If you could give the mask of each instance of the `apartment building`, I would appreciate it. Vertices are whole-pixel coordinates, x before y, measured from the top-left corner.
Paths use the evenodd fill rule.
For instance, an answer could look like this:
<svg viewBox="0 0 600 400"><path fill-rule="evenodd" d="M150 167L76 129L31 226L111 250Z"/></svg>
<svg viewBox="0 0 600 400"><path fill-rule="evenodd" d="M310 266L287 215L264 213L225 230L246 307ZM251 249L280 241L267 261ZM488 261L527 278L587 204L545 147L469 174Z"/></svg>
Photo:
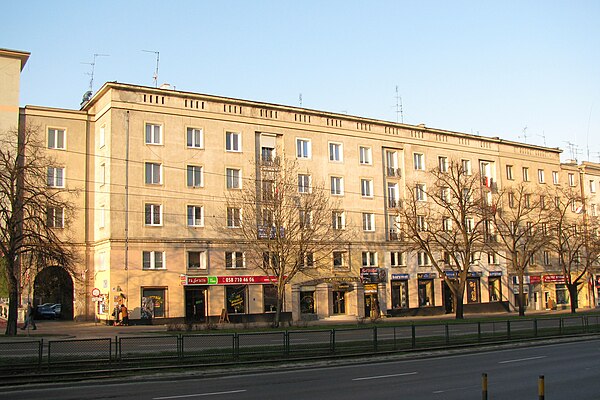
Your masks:
<svg viewBox="0 0 600 400"><path fill-rule="evenodd" d="M283 157L295 160L303 172L299 178L299 192L306 182L322 182L339 206L331 221L342 229L352 229L351 239L334 250L329 264L316 276L299 274L286 290L284 309L289 320L328 318L338 315L369 316L376 302L383 312L393 315L449 312L449 294L440 275L422 252L408 250L406 237L394 221L410 186L429 184L428 170L458 160L464 169L482 173L482 185L491 193L519 181L535 187L574 179L579 182L579 167L560 165L560 150L469 134L301 108L180 91L166 85L156 88L111 82L105 84L76 111L26 105L20 109L20 126L36 126L56 162L63 184L80 192L73 200L77 210L66 237L74 238L82 259L73 280L74 315L110 320L114 305L126 303L133 319L185 319L195 321L216 321L226 313L231 322L269 320L276 302L270 278L251 266L243 247L232 234L245 212L226 208L227 195L248 185L262 161ZM485 253L471 267L465 300L468 309L481 312L510 308L515 304L513 275L502 257ZM544 308L542 295L556 296L548 265L535 265L528 280L532 308ZM587 180L598 182L596 164L583 164ZM10 56L0 51L2 61Z"/></svg>

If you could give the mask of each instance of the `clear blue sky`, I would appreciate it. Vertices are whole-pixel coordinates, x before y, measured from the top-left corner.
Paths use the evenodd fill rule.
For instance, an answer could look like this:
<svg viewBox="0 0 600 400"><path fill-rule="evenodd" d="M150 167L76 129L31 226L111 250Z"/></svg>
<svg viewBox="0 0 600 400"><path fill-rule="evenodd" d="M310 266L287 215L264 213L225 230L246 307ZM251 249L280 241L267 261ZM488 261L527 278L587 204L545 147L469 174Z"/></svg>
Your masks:
<svg viewBox="0 0 600 400"><path fill-rule="evenodd" d="M77 109L88 83L93 53L110 54L96 59L94 91L108 80L152 86L156 55L141 50L160 51L159 84L167 82L182 90L297 106L302 92L303 107L396 121L395 86L399 88L406 123L522 141L525 126L528 143L550 146L564 148L564 158L572 158L566 141L574 142L579 148L579 160L590 159L600 161L600 1L523 1L353 1L313 0L299 1L77 1L10 1L1 6L5 19L0 27L0 47L32 52L22 75L21 105L39 105Z"/></svg>

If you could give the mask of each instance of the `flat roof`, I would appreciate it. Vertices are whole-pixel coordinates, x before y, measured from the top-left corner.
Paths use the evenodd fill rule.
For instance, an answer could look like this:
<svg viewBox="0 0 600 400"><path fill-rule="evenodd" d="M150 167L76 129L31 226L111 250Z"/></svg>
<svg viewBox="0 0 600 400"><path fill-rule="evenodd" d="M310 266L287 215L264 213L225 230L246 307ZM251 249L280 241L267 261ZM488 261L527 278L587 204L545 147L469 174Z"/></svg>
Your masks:
<svg viewBox="0 0 600 400"><path fill-rule="evenodd" d="M0 48L0 56L5 57L12 58L16 58L21 60L21 71L22 71L31 53L23 51L15 50Z"/></svg>

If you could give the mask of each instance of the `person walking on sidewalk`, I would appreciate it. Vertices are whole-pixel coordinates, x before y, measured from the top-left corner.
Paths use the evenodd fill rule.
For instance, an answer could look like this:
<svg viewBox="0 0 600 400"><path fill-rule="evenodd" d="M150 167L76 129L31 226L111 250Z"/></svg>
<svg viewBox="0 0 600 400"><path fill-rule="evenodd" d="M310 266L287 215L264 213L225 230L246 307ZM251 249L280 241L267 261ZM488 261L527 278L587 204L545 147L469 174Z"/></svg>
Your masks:
<svg viewBox="0 0 600 400"><path fill-rule="evenodd" d="M125 326L129 325L129 319L128 310L124 303L121 306L121 325L125 325Z"/></svg>
<svg viewBox="0 0 600 400"><path fill-rule="evenodd" d="M31 329L36 330L37 328L34 320L35 310L32 305L31 302L28 302L25 320L25 322L22 328L20 329L24 330L28 328L26 327L32 326L33 328Z"/></svg>

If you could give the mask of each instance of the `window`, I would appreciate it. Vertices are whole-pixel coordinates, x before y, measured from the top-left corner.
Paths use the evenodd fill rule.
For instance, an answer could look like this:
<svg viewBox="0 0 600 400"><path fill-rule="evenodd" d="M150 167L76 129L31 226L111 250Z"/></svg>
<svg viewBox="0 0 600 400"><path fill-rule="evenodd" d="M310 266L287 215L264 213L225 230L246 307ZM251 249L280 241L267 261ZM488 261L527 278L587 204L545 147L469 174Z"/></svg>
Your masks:
<svg viewBox="0 0 600 400"><path fill-rule="evenodd" d="M462 161L461 159L462 172L466 175L471 175L472 173L471 160L463 159Z"/></svg>
<svg viewBox="0 0 600 400"><path fill-rule="evenodd" d="M450 202L450 189L447 187L441 187L440 190L440 199L446 204Z"/></svg>
<svg viewBox="0 0 600 400"><path fill-rule="evenodd" d="M398 167L398 159L397 152L395 151L388 151L390 150L386 151L386 162L387 176L393 177L395 176L400 177L400 170Z"/></svg>
<svg viewBox="0 0 600 400"><path fill-rule="evenodd" d="M426 216L418 215L417 215L415 220L416 224L417 230L422 232L427 230L427 223L425 217Z"/></svg>
<svg viewBox="0 0 600 400"><path fill-rule="evenodd" d="M467 303L477 303L481 302L480 293L480 278L467 278L466 286L467 298Z"/></svg>
<svg viewBox="0 0 600 400"><path fill-rule="evenodd" d="M228 207L227 210L227 227L232 228L237 228L241 226L241 210L240 208Z"/></svg>
<svg viewBox="0 0 600 400"><path fill-rule="evenodd" d="M373 180L371 179L361 179L361 195L364 197L373 197Z"/></svg>
<svg viewBox="0 0 600 400"><path fill-rule="evenodd" d="M372 151L371 147L366 147L360 146L359 150L359 154L360 164L367 165L371 165L372 163Z"/></svg>
<svg viewBox="0 0 600 400"><path fill-rule="evenodd" d="M106 164L101 162L99 171L100 179L100 186L104 186L106 183Z"/></svg>
<svg viewBox="0 0 600 400"><path fill-rule="evenodd" d="M528 209L531 208L531 195L529 194L525 194L523 195L524 207Z"/></svg>
<svg viewBox="0 0 600 400"><path fill-rule="evenodd" d="M307 291L300 291L300 309L302 314L315 314L315 290Z"/></svg>
<svg viewBox="0 0 600 400"><path fill-rule="evenodd" d="M425 184L418 183L415 187L415 199L418 201L426 201L426 186Z"/></svg>
<svg viewBox="0 0 600 400"><path fill-rule="evenodd" d="M527 167L523 167L522 170L523 180L524 182L528 182L529 180L529 168Z"/></svg>
<svg viewBox="0 0 600 400"><path fill-rule="evenodd" d="M346 268L346 252L340 251L334 251L333 254L333 264L334 268Z"/></svg>
<svg viewBox="0 0 600 400"><path fill-rule="evenodd" d="M591 216L597 216L597 208L596 204L592 204L590 205L591 211Z"/></svg>
<svg viewBox="0 0 600 400"><path fill-rule="evenodd" d="M538 182L541 183L545 183L545 173L543 169L538 169Z"/></svg>
<svg viewBox="0 0 600 400"><path fill-rule="evenodd" d="M227 168L226 171L226 185L228 189L240 189L241 187L241 169Z"/></svg>
<svg viewBox="0 0 600 400"><path fill-rule="evenodd" d="M546 250L544 250L543 253L543 262L546 266L550 265L550 252Z"/></svg>
<svg viewBox="0 0 600 400"><path fill-rule="evenodd" d="M442 220L442 228L444 232L451 232L452 230L452 222L451 218L447 217L443 217Z"/></svg>
<svg viewBox="0 0 600 400"><path fill-rule="evenodd" d="M143 263L142 267L144 270L159 269L165 269L164 252L158 251L143 251Z"/></svg>
<svg viewBox="0 0 600 400"><path fill-rule="evenodd" d="M207 270L206 257L206 251L187 251L187 270Z"/></svg>
<svg viewBox="0 0 600 400"><path fill-rule="evenodd" d="M568 176L568 180L569 186L574 187L575 185L575 178L573 173L569 173Z"/></svg>
<svg viewBox="0 0 600 400"><path fill-rule="evenodd" d="M330 180L331 182L331 194L336 195L343 195L344 190L343 185L343 179L342 177L332 176Z"/></svg>
<svg viewBox="0 0 600 400"><path fill-rule="evenodd" d="M47 226L51 228L64 228L64 209L57 207L49 207L47 210Z"/></svg>
<svg viewBox="0 0 600 400"><path fill-rule="evenodd" d="M204 226L204 211L202 206L192 205L187 205L187 225L190 227L200 227Z"/></svg>
<svg viewBox="0 0 600 400"><path fill-rule="evenodd" d="M540 209L545 210L547 209L546 198L546 196L544 195L540 195L539 198L539 205Z"/></svg>
<svg viewBox="0 0 600 400"><path fill-rule="evenodd" d="M186 137L187 147L190 148L195 148L199 149L203 148L203 133L202 129L188 127L186 133Z"/></svg>
<svg viewBox="0 0 600 400"><path fill-rule="evenodd" d="M465 218L465 229L468 234L472 233L474 229L474 219L469 217Z"/></svg>
<svg viewBox="0 0 600 400"><path fill-rule="evenodd" d="M166 316L165 304L166 294L166 289L162 288L142 288L141 317L143 319L148 319Z"/></svg>
<svg viewBox="0 0 600 400"><path fill-rule="evenodd" d="M245 257L243 252L225 252L225 267L228 269L240 269L245 268Z"/></svg>
<svg viewBox="0 0 600 400"><path fill-rule="evenodd" d="M158 145L162 144L162 126L158 124L146 123L145 126L145 143L148 144Z"/></svg>
<svg viewBox="0 0 600 400"><path fill-rule="evenodd" d="M414 169L417 170L425 170L424 155L425 154L419 153L414 153L413 156Z"/></svg>
<svg viewBox="0 0 600 400"><path fill-rule="evenodd" d="M300 227L304 229L309 228L311 227L312 223L312 215L311 211L300 209L299 212L299 219Z"/></svg>
<svg viewBox="0 0 600 400"><path fill-rule="evenodd" d="M438 159L438 165L440 172L445 173L448 171L448 158L445 156L439 156Z"/></svg>
<svg viewBox="0 0 600 400"><path fill-rule="evenodd" d="M310 175L306 174L299 174L298 177L298 189L299 193L310 193L311 185L311 179Z"/></svg>
<svg viewBox="0 0 600 400"><path fill-rule="evenodd" d="M187 186L195 188L203 186L203 169L201 166L187 165Z"/></svg>
<svg viewBox="0 0 600 400"><path fill-rule="evenodd" d="M48 149L65 149L66 139L66 131L63 129L48 128Z"/></svg>
<svg viewBox="0 0 600 400"><path fill-rule="evenodd" d="M99 216L98 226L101 230L102 229L105 227L106 219L105 205L103 204L100 205Z"/></svg>
<svg viewBox="0 0 600 400"><path fill-rule="evenodd" d="M374 214L372 213L362 213L362 217L363 229L365 231L375 231L375 223Z"/></svg>
<svg viewBox="0 0 600 400"><path fill-rule="evenodd" d="M344 229L345 227L345 213L342 211L332 211L332 223L333 229L339 230L340 229Z"/></svg>
<svg viewBox="0 0 600 400"><path fill-rule="evenodd" d="M162 209L161 204L145 204L145 225L156 226L160 226L162 223Z"/></svg>
<svg viewBox="0 0 600 400"><path fill-rule="evenodd" d="M226 151L233 152L240 152L241 150L241 135L240 133L232 132L226 132Z"/></svg>
<svg viewBox="0 0 600 400"><path fill-rule="evenodd" d="M272 165L276 162L275 149L276 148L271 147L267 147L263 146L262 148L261 146L261 160L264 166L265 165Z"/></svg>
<svg viewBox="0 0 600 400"><path fill-rule="evenodd" d="M247 297L248 287L247 285L233 285L227 286L225 288L227 311L230 314L244 314L246 310Z"/></svg>
<svg viewBox="0 0 600 400"><path fill-rule="evenodd" d="M391 267L405 267L406 265L405 252L393 251L391 252L390 253L390 263Z"/></svg>
<svg viewBox="0 0 600 400"><path fill-rule="evenodd" d="M497 253L493 252L488 252L488 264L493 265L497 265L499 264L498 260L498 256Z"/></svg>
<svg viewBox="0 0 600 400"><path fill-rule="evenodd" d="M312 252L304 252L300 254L300 264L301 268L311 268L315 266L314 261L314 256Z"/></svg>
<svg viewBox="0 0 600 400"><path fill-rule="evenodd" d="M514 180L513 170L513 166L511 165L506 165L506 176L508 180Z"/></svg>
<svg viewBox="0 0 600 400"><path fill-rule="evenodd" d="M145 184L162 184L162 167L160 163L156 163L146 162L145 165Z"/></svg>
<svg viewBox="0 0 600 400"><path fill-rule="evenodd" d="M417 252L417 265L420 266L427 266L431 265L431 261L427 253L425 252Z"/></svg>
<svg viewBox="0 0 600 400"><path fill-rule="evenodd" d="M275 312L277 308L277 290L276 286L271 284L272 285L263 285L263 309L265 313L271 312Z"/></svg>
<svg viewBox="0 0 600 400"><path fill-rule="evenodd" d="M311 157L311 144L310 140L306 139L297 139L296 141L297 153L297 157L299 158L303 158L307 159Z"/></svg>
<svg viewBox="0 0 600 400"><path fill-rule="evenodd" d="M340 143L334 143L330 142L329 145L329 159L330 161L339 162L343 161L342 144Z"/></svg>
<svg viewBox="0 0 600 400"><path fill-rule="evenodd" d="M50 187L64 187L64 168L56 167L47 167L47 185Z"/></svg>
<svg viewBox="0 0 600 400"><path fill-rule="evenodd" d="M366 251L362 251L362 266L365 267L376 267L377 265L377 252Z"/></svg>
<svg viewBox="0 0 600 400"><path fill-rule="evenodd" d="M101 126L99 130L99 147L102 148L105 146L105 126Z"/></svg>
<svg viewBox="0 0 600 400"><path fill-rule="evenodd" d="M513 192L508 192L508 204L510 208L514 208L515 206L515 197Z"/></svg>
<svg viewBox="0 0 600 400"><path fill-rule="evenodd" d="M387 188L388 186L388 207L391 208L399 207L399 199L398 184L394 183L388 183Z"/></svg>
<svg viewBox="0 0 600 400"><path fill-rule="evenodd" d="M552 171L553 184L557 185L558 183L559 185L559 175L557 171Z"/></svg>
<svg viewBox="0 0 600 400"><path fill-rule="evenodd" d="M589 189L591 193L596 193L596 184L594 180L590 180L589 183Z"/></svg>

